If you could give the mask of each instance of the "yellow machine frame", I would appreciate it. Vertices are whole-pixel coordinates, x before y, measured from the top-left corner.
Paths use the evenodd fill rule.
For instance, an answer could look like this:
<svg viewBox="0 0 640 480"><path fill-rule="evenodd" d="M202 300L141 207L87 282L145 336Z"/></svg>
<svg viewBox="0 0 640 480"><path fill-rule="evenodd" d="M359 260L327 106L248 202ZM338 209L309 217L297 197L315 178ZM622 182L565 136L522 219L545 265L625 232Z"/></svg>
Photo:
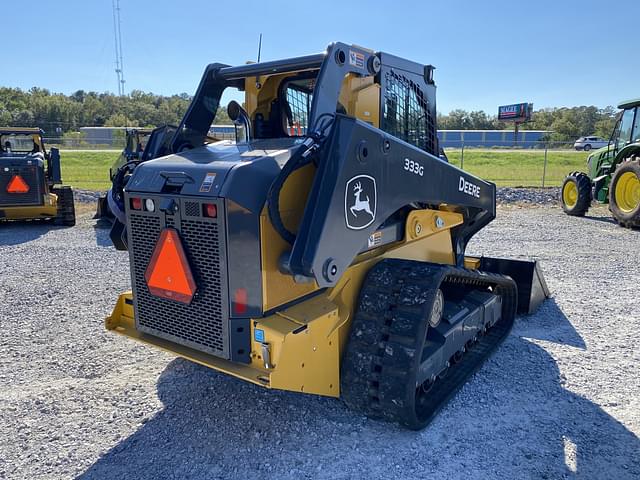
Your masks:
<svg viewBox="0 0 640 480"><path fill-rule="evenodd" d="M341 354L347 340L354 307L363 280L368 270L377 262L384 258L404 258L448 264L454 263L451 241L450 229L462 223L462 215L444 210L419 210L411 212L406 225L405 240L361 254L335 287L321 292L302 302L266 317L252 320L252 340L255 329L262 329L270 348L267 359L261 342L252 341L251 364L247 365L229 361L140 332L136 330L132 295L130 291L120 295L112 314L106 320L106 328L144 343L150 344L195 362L265 387L339 397L340 393L339 378ZM272 278L280 276L286 279L267 259L263 264L264 274ZM292 286L273 281L264 285L284 290ZM469 257L465 263L468 268L476 268L479 260ZM318 288L312 285L305 288L313 290ZM270 295L265 288L265 300ZM278 254L278 250L272 249L274 256Z"/></svg>

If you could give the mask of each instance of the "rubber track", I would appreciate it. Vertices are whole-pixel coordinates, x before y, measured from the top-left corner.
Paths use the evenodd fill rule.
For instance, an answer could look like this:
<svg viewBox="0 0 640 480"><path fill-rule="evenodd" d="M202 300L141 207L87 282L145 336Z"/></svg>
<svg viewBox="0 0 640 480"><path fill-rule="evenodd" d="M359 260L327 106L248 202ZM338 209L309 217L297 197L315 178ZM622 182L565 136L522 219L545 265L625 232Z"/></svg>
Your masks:
<svg viewBox="0 0 640 480"><path fill-rule="evenodd" d="M75 209L73 192L70 186L63 186L52 189L52 192L58 195L58 214L56 220L57 224L68 226L75 226Z"/></svg>
<svg viewBox="0 0 640 480"><path fill-rule="evenodd" d="M364 282L343 361L341 380L342 398L349 407L371 417L399 423L411 429L424 428L447 402L508 335L513 325L517 306L517 287L509 277L448 266L408 260L384 259L371 269ZM415 395L417 374L425 341L428 316L437 290L443 282L458 283L479 288L494 287L494 292L502 296L502 317L464 356L462 361L451 366L445 378L438 380L419 407L420 414L416 415Z"/></svg>

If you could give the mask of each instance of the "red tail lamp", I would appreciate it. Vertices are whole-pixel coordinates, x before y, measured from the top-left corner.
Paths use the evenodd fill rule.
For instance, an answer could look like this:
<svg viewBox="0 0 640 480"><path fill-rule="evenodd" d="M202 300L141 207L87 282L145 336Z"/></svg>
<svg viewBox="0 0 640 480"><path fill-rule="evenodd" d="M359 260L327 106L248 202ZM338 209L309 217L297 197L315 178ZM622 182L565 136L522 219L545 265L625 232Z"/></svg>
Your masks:
<svg viewBox="0 0 640 480"><path fill-rule="evenodd" d="M248 294L246 288L240 288L235 290L233 300L233 307L234 313L238 315L242 315L247 312L248 300Z"/></svg>
<svg viewBox="0 0 640 480"><path fill-rule="evenodd" d="M217 218L217 208L215 204L203 204L203 215L206 217L213 218Z"/></svg>
<svg viewBox="0 0 640 480"><path fill-rule="evenodd" d="M14 175L11 179L7 185L6 189L8 193L28 193L30 189L29 185L26 182L20 175Z"/></svg>
<svg viewBox="0 0 640 480"><path fill-rule="evenodd" d="M143 203L141 198L134 197L130 199L130 204L132 209L137 210L142 210L142 207Z"/></svg>
<svg viewBox="0 0 640 480"><path fill-rule="evenodd" d="M196 285L185 253L177 231L171 228L165 228L161 233L146 271L145 278L149 292L155 296L183 303L190 304L196 291Z"/></svg>

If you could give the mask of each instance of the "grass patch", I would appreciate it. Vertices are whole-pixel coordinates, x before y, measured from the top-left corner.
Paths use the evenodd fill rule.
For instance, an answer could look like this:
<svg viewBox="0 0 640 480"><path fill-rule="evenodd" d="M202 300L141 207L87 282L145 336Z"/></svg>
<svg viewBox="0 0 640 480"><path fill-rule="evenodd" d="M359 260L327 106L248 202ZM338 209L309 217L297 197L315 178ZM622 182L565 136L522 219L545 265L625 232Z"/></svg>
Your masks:
<svg viewBox="0 0 640 480"><path fill-rule="evenodd" d="M111 184L109 177L109 169L118 157L120 152L115 150L107 152L105 151L96 152L78 151L61 151L61 165L63 182L76 188L97 191L107 190Z"/></svg>
<svg viewBox="0 0 640 480"><path fill-rule="evenodd" d="M511 150L495 150L464 149L464 170L484 179L494 182L499 186L530 186L537 187L542 186L542 179L544 168L544 150L529 150L525 151ZM547 163L545 179L545 186L560 186L566 175L570 172L576 170L585 171L588 153L578 151L550 150L547 155ZM459 167L461 162L461 150L456 149L446 151L450 162Z"/></svg>
<svg viewBox="0 0 640 480"><path fill-rule="evenodd" d="M499 186L529 186L538 187L542 185L542 177L544 165L544 150L498 150L464 149L464 169L481 178L494 182ZM62 174L65 183L81 189L92 190L106 190L110 187L109 169L119 155L119 151L103 152L83 152L63 151L61 155L62 161ZM559 186L567 174L574 170L586 171L586 152L553 150L548 152L545 186ZM460 167L461 153L459 149L447 149L447 155L451 163Z"/></svg>

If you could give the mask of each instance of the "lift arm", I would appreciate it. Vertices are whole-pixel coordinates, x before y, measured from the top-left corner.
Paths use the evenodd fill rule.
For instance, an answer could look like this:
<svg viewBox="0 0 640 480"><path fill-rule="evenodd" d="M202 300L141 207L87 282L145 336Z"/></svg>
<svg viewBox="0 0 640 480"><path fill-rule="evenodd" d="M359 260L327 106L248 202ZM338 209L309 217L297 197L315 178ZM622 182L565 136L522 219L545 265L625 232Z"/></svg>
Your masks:
<svg viewBox="0 0 640 480"><path fill-rule="evenodd" d="M333 286L381 224L399 210L417 203L432 205L448 204L460 210L465 218L463 224L452 230L453 246L458 266L462 266L467 242L478 231L495 218L495 185L475 177L444 161L363 122L343 115L336 115L330 136L321 152L313 185L287 266L293 274L311 277L322 287Z"/></svg>

